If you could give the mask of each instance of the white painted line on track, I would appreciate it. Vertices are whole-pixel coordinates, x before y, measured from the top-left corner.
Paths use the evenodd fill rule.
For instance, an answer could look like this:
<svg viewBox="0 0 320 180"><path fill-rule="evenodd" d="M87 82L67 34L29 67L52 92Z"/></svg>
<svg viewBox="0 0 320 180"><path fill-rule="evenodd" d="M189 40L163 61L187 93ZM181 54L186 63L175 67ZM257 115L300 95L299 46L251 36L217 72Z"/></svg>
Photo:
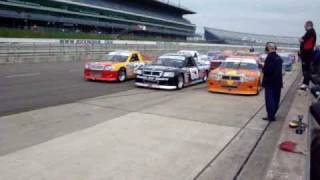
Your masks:
<svg viewBox="0 0 320 180"><path fill-rule="evenodd" d="M13 78L26 77L37 76L41 74L39 73L26 73L24 74L16 74L5 76L5 78Z"/></svg>

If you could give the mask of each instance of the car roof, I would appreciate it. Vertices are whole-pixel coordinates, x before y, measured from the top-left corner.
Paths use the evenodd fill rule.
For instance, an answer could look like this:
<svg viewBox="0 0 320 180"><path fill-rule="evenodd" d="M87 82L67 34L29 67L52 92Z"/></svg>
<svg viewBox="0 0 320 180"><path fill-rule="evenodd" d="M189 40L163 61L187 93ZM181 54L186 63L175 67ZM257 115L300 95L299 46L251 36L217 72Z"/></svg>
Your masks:
<svg viewBox="0 0 320 180"><path fill-rule="evenodd" d="M187 58L188 57L194 57L190 54L186 54L174 53L167 53L162 55L159 57L164 56L179 56Z"/></svg>
<svg viewBox="0 0 320 180"><path fill-rule="evenodd" d="M168 53L166 54L165 54L159 57L160 58L175 59L185 60L188 56L189 58L189 56L181 54L173 53Z"/></svg>
<svg viewBox="0 0 320 180"><path fill-rule="evenodd" d="M178 52L186 52L195 53L199 51L194 50L181 50Z"/></svg>
<svg viewBox="0 0 320 180"><path fill-rule="evenodd" d="M198 51L190 50L181 50L177 52L179 53L177 54L184 54L189 55L189 54L193 56L196 54L199 54Z"/></svg>
<svg viewBox="0 0 320 180"><path fill-rule="evenodd" d="M107 54L114 55L121 55L128 56L133 53L138 53L138 51L130 51L122 50L118 50L116 51L112 51Z"/></svg>
<svg viewBox="0 0 320 180"><path fill-rule="evenodd" d="M227 62L239 62L248 63L257 64L257 61L255 59L247 58L243 58L231 57L233 58L228 58L224 61Z"/></svg>

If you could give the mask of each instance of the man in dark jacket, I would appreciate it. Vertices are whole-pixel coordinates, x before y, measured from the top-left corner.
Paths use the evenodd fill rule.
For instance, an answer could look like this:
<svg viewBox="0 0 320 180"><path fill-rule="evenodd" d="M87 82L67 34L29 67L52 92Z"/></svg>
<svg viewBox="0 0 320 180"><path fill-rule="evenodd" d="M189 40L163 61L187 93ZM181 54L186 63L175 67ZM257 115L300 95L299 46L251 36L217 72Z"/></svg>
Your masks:
<svg viewBox="0 0 320 180"><path fill-rule="evenodd" d="M263 119L263 120L274 121L276 120L275 116L279 108L281 94L281 90L283 86L283 82L282 67L283 60L281 58L276 52L277 48L276 44L271 42L267 42L265 50L268 55L265 61L265 64L263 68L263 78L262 85L265 89L265 96L266 108L268 116L264 118Z"/></svg>
<svg viewBox="0 0 320 180"><path fill-rule="evenodd" d="M311 79L311 67L314 55L314 50L316 43L316 38L317 36L315 31L313 27L313 22L311 21L307 21L305 24L305 28L306 32L304 36L299 40L300 42L300 56L302 63L302 69L304 78L303 83L299 88L304 90L308 88L309 87L309 83Z"/></svg>

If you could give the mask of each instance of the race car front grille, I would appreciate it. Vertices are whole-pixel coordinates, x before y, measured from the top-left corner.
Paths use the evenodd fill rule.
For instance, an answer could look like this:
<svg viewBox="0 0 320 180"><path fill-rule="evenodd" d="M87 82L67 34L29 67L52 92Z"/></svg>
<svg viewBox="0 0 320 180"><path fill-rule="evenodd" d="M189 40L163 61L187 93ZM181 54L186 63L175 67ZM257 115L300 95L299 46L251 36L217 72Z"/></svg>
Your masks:
<svg viewBox="0 0 320 180"><path fill-rule="evenodd" d="M225 80L238 80L238 82L241 78L238 76L223 76L222 79Z"/></svg>
<svg viewBox="0 0 320 180"><path fill-rule="evenodd" d="M226 86L222 86L223 88L232 89L237 89L239 87L237 86L230 86L224 85Z"/></svg>
<svg viewBox="0 0 320 180"><path fill-rule="evenodd" d="M105 67L102 65L91 65L88 67L92 70L103 70Z"/></svg>
<svg viewBox="0 0 320 180"><path fill-rule="evenodd" d="M90 75L93 76L100 76L103 74L101 73L103 72L99 71L92 70L91 72L90 70Z"/></svg>
<svg viewBox="0 0 320 180"><path fill-rule="evenodd" d="M157 71L145 71L144 70L143 75L150 76L160 77L162 73L163 72Z"/></svg>

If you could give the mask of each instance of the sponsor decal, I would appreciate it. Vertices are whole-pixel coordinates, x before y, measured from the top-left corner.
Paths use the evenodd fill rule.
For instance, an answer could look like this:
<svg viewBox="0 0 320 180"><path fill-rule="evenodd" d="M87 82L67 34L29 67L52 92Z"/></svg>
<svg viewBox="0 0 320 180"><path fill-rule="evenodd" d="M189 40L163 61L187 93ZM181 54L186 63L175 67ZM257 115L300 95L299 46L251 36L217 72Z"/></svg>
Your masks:
<svg viewBox="0 0 320 180"><path fill-rule="evenodd" d="M113 44L113 41L107 40L76 40L72 39L68 40L69 39L62 39L64 40L59 40L59 43L62 44L87 44L91 45L96 44Z"/></svg>

